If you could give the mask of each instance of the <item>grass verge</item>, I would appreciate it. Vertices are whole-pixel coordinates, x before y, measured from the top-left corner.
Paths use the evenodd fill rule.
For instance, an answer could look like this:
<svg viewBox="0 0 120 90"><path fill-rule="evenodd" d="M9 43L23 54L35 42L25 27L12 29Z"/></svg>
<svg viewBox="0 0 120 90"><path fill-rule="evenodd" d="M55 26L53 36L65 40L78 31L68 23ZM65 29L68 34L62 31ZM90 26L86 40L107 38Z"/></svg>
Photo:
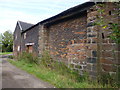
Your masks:
<svg viewBox="0 0 120 90"><path fill-rule="evenodd" d="M0 52L0 55L12 54L14 52Z"/></svg>
<svg viewBox="0 0 120 90"><path fill-rule="evenodd" d="M99 84L99 85L96 83L91 83L87 81L81 79L84 78L79 76L79 79L77 76L74 72L67 72L66 70L66 72L63 70L54 70L50 68L43 66L45 65L39 64L39 65L32 63L33 64L27 63L23 60L17 61L12 60L8 60L9 62L18 67L22 69L23 70L27 71L28 73L32 74L40 79L41 79L50 83L56 87L58 88L106 88L110 86L105 86L103 87L103 86Z"/></svg>

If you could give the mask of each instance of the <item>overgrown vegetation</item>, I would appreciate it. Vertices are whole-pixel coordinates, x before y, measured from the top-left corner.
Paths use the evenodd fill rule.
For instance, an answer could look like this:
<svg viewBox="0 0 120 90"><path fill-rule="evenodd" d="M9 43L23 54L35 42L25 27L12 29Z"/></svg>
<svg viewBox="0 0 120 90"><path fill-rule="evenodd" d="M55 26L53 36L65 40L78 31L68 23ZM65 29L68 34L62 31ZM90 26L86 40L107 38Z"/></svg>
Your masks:
<svg viewBox="0 0 120 90"><path fill-rule="evenodd" d="M24 52L18 56L17 59L19 61L25 61L27 63L31 63L32 64L33 63L38 64L39 62L38 61L38 57L33 55L32 53L28 53Z"/></svg>
<svg viewBox="0 0 120 90"><path fill-rule="evenodd" d="M116 42L118 44L120 44L120 32L119 25L115 23L116 24L111 24L112 34L111 32L110 38Z"/></svg>
<svg viewBox="0 0 120 90"><path fill-rule="evenodd" d="M86 73L82 76L79 75L78 72L76 72L67 67L64 63L56 61L53 60L50 56L48 52L49 51L45 51L42 57L40 58L38 58L34 56L30 53L23 52L23 54L18 57L18 60L14 61L15 60L10 60L8 61L20 68L34 75L39 78L52 84L56 87L61 88L107 88L107 87L111 88L112 86L111 87L108 83L108 86L107 84L103 86L103 85L97 83L97 80L95 83L95 81L91 83L89 80L89 78L87 74Z"/></svg>
<svg viewBox="0 0 120 90"><path fill-rule="evenodd" d="M103 85L103 86L108 85L110 85L112 87L120 87L118 81L117 82L117 77L116 76L118 75L114 74L105 73L105 71L103 74L103 72L99 75L98 82L99 83Z"/></svg>
<svg viewBox="0 0 120 90"><path fill-rule="evenodd" d="M15 57L13 55L9 55L8 58L13 59Z"/></svg>
<svg viewBox="0 0 120 90"><path fill-rule="evenodd" d="M114 43L120 44L120 32L119 25L119 21L116 23L112 22L114 23L108 22L107 23L105 17L104 19L105 11L105 5L103 4L98 4L95 6L97 9L98 14L97 17L97 21L93 23L95 24L93 25L97 25L103 28L100 29L105 30L112 30L110 36L108 37L116 42ZM120 2L116 2L116 4L114 1L114 3L115 9L114 7L115 10L111 12L114 16L111 17L117 18L115 17L119 17L120 13L119 8L120 8L120 4L119 6Z"/></svg>

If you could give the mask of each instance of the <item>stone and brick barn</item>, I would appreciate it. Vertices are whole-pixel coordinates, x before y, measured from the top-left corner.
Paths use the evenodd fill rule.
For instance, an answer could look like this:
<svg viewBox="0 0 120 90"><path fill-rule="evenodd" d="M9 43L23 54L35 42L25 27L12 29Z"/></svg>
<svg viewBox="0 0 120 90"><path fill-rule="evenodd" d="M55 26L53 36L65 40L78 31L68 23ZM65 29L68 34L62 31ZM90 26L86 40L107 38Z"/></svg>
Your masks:
<svg viewBox="0 0 120 90"><path fill-rule="evenodd" d="M113 73L117 70L115 65L119 63L120 59L120 46L118 45L112 40L108 37L111 33L112 32L110 28L106 28L109 30L103 30L97 25L93 24L97 19L97 17L99 14L96 7L99 3L89 2L87 2L80 5L71 8L63 12L62 12L55 16L49 18L38 23L34 25L26 23L21 23L26 26L25 29L24 29L18 20L14 34L14 54L16 55L21 52L25 51L33 53L39 56L42 56L42 54L45 50L49 50L51 57L55 60L61 61L64 62L82 74L82 70L86 70L90 75L95 76L96 74L98 58L101 64L102 68L103 71ZM113 13L116 9L117 10L114 4L115 3L111 3L107 2L108 3L101 3L105 6L99 8L104 8L104 12L106 12L101 16L103 16L106 23L116 23L120 22L117 20L119 20L117 15ZM114 50L114 55L113 53Z"/></svg>

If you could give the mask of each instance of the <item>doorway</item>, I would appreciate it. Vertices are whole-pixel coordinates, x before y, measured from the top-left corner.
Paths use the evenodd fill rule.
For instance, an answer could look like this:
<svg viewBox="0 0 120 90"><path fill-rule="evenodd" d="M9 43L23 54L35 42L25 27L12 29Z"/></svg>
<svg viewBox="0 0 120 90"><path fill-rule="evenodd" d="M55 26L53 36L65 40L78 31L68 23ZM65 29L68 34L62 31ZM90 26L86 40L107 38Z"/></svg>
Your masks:
<svg viewBox="0 0 120 90"><path fill-rule="evenodd" d="M26 50L26 52L31 53L33 52L33 45L27 45Z"/></svg>

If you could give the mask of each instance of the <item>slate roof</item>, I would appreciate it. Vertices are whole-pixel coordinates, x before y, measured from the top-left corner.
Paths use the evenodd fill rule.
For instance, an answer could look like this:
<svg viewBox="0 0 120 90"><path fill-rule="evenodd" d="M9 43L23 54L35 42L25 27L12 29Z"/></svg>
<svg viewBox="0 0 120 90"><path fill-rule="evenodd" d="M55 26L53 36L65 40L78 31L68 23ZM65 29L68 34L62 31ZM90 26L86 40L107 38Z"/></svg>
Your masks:
<svg viewBox="0 0 120 90"><path fill-rule="evenodd" d="M21 30L23 31L33 26L33 24L28 23L20 21L18 21L18 23L20 27Z"/></svg>

